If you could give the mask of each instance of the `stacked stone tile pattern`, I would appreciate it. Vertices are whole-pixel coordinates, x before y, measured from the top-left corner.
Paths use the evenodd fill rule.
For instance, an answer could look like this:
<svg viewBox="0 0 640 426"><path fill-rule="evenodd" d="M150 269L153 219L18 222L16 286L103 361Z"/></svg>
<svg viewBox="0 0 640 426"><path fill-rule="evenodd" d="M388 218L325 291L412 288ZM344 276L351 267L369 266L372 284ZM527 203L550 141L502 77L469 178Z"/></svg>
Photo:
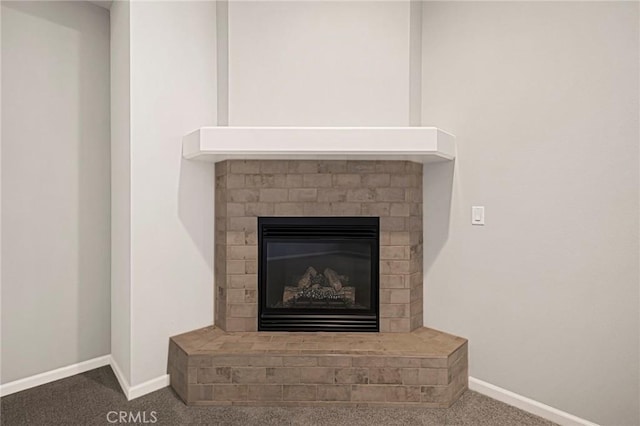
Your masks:
<svg viewBox="0 0 640 426"><path fill-rule="evenodd" d="M225 332L214 326L197 330L171 338L169 352L169 372L173 389L188 405L343 405L352 406L377 405L439 407L449 407L468 387L467 343L465 339L427 328L419 328L409 333L327 333Z"/></svg>
<svg viewBox="0 0 640 426"><path fill-rule="evenodd" d="M232 160L216 163L215 202L215 324L223 330L243 332L255 331L257 327L257 216L380 216L380 332L408 332L422 326L423 293L422 262L423 227L422 222L422 164L405 161L324 161L302 160L259 160L251 161Z"/></svg>

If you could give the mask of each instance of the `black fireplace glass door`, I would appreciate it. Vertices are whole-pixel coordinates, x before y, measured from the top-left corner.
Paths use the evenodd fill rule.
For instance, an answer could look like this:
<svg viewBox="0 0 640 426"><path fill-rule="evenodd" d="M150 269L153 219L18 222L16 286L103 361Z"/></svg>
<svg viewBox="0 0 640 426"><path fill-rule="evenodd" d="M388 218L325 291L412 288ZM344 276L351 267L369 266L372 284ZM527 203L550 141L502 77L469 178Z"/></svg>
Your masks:
<svg viewBox="0 0 640 426"><path fill-rule="evenodd" d="M379 217L258 217L258 331L379 331Z"/></svg>
<svg viewBox="0 0 640 426"><path fill-rule="evenodd" d="M311 242L305 240L269 241L266 246L266 273L267 277L266 303L269 308L300 309L344 309L371 310L371 274L372 246L369 242L330 240Z"/></svg>

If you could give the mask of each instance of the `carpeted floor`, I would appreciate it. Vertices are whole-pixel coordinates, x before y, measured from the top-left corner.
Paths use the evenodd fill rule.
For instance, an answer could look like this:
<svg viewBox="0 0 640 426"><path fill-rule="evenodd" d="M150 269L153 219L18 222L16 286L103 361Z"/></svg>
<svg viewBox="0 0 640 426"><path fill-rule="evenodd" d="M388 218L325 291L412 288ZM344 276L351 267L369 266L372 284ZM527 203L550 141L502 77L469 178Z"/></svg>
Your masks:
<svg viewBox="0 0 640 426"><path fill-rule="evenodd" d="M147 424L168 425L206 424L211 425L347 425L351 426L402 425L551 425L554 424L471 391L466 392L458 402L449 409L393 408L339 408L233 407L186 407L169 387L128 402L121 392L115 376L109 367L103 367L92 371L1 398L1 424L6 426L23 425L110 425L118 418L116 412L122 411L136 415L140 412L140 425L146 419Z"/></svg>

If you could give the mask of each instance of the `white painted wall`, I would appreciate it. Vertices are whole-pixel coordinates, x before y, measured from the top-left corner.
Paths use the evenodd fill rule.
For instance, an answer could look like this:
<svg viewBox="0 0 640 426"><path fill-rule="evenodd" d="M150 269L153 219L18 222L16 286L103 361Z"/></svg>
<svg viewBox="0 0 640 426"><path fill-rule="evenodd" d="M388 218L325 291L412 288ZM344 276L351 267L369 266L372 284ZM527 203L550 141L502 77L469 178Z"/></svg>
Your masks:
<svg viewBox="0 0 640 426"><path fill-rule="evenodd" d="M109 252L110 228L109 199L109 12L86 2L3 2L2 7L2 308L2 384L110 353Z"/></svg>
<svg viewBox="0 0 640 426"><path fill-rule="evenodd" d="M458 154L454 177L446 166L426 168L426 260L425 324L470 338L470 375L485 381L605 426L639 424L639 208L638 204L639 104L639 26L638 3L612 2L485 3L425 2L423 28L423 124L439 126L457 135ZM486 205L486 227L470 226L471 205Z"/></svg>
<svg viewBox="0 0 640 426"><path fill-rule="evenodd" d="M111 346L112 360L126 380L130 383L131 371L131 214L131 187L130 88L130 3L126 1L115 1L111 7L111 169L111 328Z"/></svg>
<svg viewBox="0 0 640 426"><path fill-rule="evenodd" d="M213 188L214 175L212 165L182 160L181 137L201 126L216 125L216 6L214 2L132 2L130 12L130 74L131 248L131 371L130 384L134 386L166 374L169 336L213 324L213 223L214 219Z"/></svg>
<svg viewBox="0 0 640 426"><path fill-rule="evenodd" d="M319 2L239 1L229 3L228 35L229 39L229 125L385 126L409 124L410 50L409 41L410 9L408 1Z"/></svg>
<svg viewBox="0 0 640 426"><path fill-rule="evenodd" d="M2 251L1 249L2 233L2 183L2 143L2 102L0 101L0 308L1 310L2 297ZM0 53L0 99L2 98L2 56ZM0 49L2 42L2 10L3 10L0 3ZM0 375L1 375L2 350L1 331L1 324L0 326ZM0 376L0 383L2 383L2 380ZM0 322L1 320L1 311L0 312Z"/></svg>

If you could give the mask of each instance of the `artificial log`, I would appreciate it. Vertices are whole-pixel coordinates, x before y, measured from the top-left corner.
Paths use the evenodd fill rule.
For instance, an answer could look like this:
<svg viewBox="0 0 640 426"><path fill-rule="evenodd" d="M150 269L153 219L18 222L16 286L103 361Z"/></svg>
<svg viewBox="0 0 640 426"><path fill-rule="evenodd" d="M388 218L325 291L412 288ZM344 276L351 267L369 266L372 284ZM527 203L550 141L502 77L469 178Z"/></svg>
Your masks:
<svg viewBox="0 0 640 426"><path fill-rule="evenodd" d="M305 273L299 280L297 284L298 289L299 288L307 288L311 286L312 282L312 278L318 274L317 269L316 271L312 266L308 267Z"/></svg>
<svg viewBox="0 0 640 426"><path fill-rule="evenodd" d="M317 290L326 293L327 296L334 295L339 295L342 299L350 301L353 304L355 304L355 287L342 287L341 291L337 292L330 287L322 287ZM285 286L282 300L285 304L296 299L301 295L302 291L299 287L291 286Z"/></svg>
<svg viewBox="0 0 640 426"><path fill-rule="evenodd" d="M339 274L333 270L329 268L326 268L323 273L323 274L327 279L331 287L337 292L341 290L343 285L340 278Z"/></svg>

